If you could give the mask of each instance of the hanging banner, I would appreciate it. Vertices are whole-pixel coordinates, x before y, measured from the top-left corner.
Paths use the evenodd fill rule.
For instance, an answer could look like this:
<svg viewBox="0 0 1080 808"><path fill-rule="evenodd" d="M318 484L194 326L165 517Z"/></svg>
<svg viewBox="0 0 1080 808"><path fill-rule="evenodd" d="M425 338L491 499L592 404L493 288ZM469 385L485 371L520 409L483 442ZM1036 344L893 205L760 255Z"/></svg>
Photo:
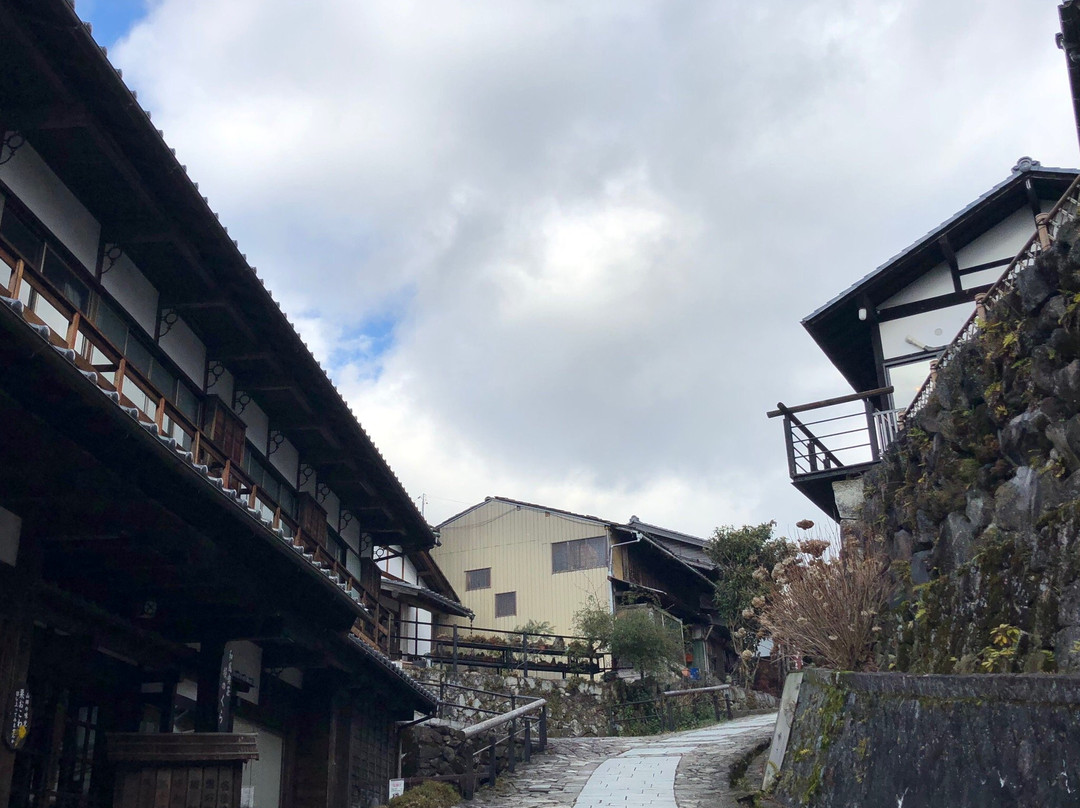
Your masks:
<svg viewBox="0 0 1080 808"><path fill-rule="evenodd" d="M29 690L24 687L15 691L12 695L5 711L3 734L5 744L11 751L17 751L25 745L30 730L31 714L31 696Z"/></svg>

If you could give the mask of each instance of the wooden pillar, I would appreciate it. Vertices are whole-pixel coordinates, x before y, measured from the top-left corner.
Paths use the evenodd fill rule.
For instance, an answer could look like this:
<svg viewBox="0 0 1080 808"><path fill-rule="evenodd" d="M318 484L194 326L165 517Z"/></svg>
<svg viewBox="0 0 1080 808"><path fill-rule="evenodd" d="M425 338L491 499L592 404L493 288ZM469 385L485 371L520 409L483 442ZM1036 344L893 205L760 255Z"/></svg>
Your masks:
<svg viewBox="0 0 1080 808"><path fill-rule="evenodd" d="M33 585L39 577L40 561L36 545L25 534L20 537L14 566L0 561L0 718L5 718L16 692L27 687L27 677L31 656L34 615L32 597ZM0 739L0 806L8 806L15 759L15 753ZM31 709L35 708L33 692L31 693Z"/></svg>
<svg viewBox="0 0 1080 808"><path fill-rule="evenodd" d="M232 668L231 651L226 652L225 641L217 638L208 638L201 642L198 666L197 700L195 718L195 732L232 732L232 684L231 680Z"/></svg>

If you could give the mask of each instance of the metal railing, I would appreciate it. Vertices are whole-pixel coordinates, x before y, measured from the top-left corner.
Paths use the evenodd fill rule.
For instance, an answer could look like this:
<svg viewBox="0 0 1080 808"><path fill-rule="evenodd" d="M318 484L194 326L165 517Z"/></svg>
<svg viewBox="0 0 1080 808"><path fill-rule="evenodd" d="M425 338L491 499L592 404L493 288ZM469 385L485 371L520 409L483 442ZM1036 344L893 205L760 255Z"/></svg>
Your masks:
<svg viewBox="0 0 1080 808"><path fill-rule="evenodd" d="M451 668L455 672L465 667L486 668L517 672L527 677L542 672L560 674L564 679L568 675L587 675L593 678L610 670L610 655L596 650L588 637L472 627L418 620L396 620L397 632L390 635L391 656L422 659Z"/></svg>
<svg viewBox="0 0 1080 808"><path fill-rule="evenodd" d="M652 734L651 729L660 732L672 731L687 723L687 719L708 720L709 714L717 722L734 719L734 711L731 699L731 685L724 685L664 691L650 699L643 699L615 704L608 706L609 732L610 736L619 736L624 727L637 728L637 734ZM705 707L704 711L692 709L688 716L684 708L680 709L671 704L672 699L683 700L689 697L697 697L697 707ZM721 709L721 694L723 699L723 706Z"/></svg>
<svg viewBox="0 0 1080 808"><path fill-rule="evenodd" d="M884 409L879 406L893 390L892 386L791 407L778 403L776 410L768 413L769 418L783 416L790 477L794 478L877 461L898 433L900 409ZM799 413L813 413L813 421Z"/></svg>
<svg viewBox="0 0 1080 808"><path fill-rule="evenodd" d="M929 376L906 411L909 418L923 409L933 392L938 372L952 361L962 347L978 333L987 308L991 307L1014 290L1019 274L1033 265L1040 254L1051 246L1061 227L1067 223L1075 220L1080 210L1080 176L1078 176L1050 211L1036 217L1037 228L995 284L982 296L977 298L976 309L939 357Z"/></svg>
<svg viewBox="0 0 1080 808"><path fill-rule="evenodd" d="M462 733L471 744L471 751L465 758L465 771L460 774L412 777L405 780L409 785L428 780L448 781L456 783L464 799L472 800L479 784L494 785L500 771L516 771L517 762L529 763L534 751L542 753L546 750L548 733L548 712L546 699L502 693L441 682L439 707L436 716L444 719L461 711L490 716L463 728ZM504 700L509 709L504 712L486 708L445 702L447 691L451 689L478 696L496 697Z"/></svg>

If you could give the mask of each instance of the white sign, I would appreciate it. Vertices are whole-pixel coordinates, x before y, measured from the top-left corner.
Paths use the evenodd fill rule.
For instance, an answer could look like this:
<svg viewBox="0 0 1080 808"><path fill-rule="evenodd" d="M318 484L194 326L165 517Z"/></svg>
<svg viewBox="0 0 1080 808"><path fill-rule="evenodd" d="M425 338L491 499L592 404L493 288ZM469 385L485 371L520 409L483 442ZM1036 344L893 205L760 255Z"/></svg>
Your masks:
<svg viewBox="0 0 1080 808"><path fill-rule="evenodd" d="M402 795L404 791L404 779L389 779L389 800Z"/></svg>

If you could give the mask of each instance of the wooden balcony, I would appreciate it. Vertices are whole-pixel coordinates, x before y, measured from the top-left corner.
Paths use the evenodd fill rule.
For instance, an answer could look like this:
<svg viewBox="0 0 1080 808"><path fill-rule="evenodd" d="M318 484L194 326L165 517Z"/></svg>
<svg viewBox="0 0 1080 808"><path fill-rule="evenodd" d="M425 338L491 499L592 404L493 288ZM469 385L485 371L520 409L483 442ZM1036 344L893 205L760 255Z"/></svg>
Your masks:
<svg viewBox="0 0 1080 808"><path fill-rule="evenodd" d="M362 575L374 582L366 586L326 549L325 538L305 529L244 472L236 452L227 452L207 431L192 421L115 347L86 316L40 273L0 249L0 298L59 353L65 356L86 378L129 415L202 473L207 484L220 490L329 579L358 605L363 615L354 624L353 633L385 652L389 650L390 616L379 605L378 569L372 559L361 559Z"/></svg>
<svg viewBox="0 0 1080 808"><path fill-rule="evenodd" d="M797 488L824 511L837 518L832 486L835 481L859 476L879 461L883 453L897 436L905 410L888 408L888 397L893 391L892 386L790 407L778 402L777 409L766 414L771 418L783 417L786 450L790 477Z"/></svg>

